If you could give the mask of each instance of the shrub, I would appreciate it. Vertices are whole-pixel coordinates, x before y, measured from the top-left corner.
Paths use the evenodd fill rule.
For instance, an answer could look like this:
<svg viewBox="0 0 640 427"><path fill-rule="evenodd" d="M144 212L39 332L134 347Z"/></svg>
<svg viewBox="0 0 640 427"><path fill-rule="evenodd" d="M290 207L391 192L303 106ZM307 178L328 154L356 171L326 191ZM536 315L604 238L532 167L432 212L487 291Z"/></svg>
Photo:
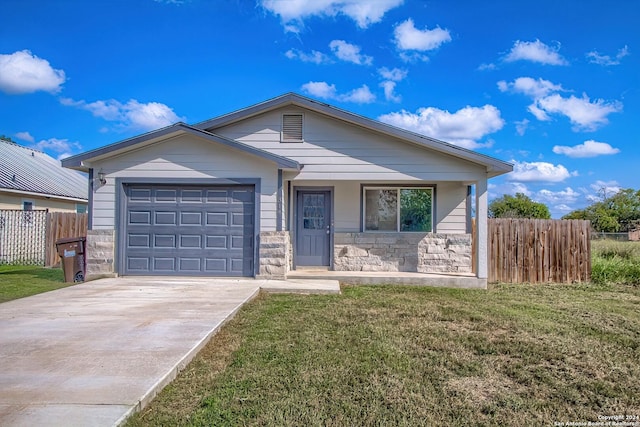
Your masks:
<svg viewBox="0 0 640 427"><path fill-rule="evenodd" d="M592 282L600 284L624 284L636 286L640 286L640 243L636 242L592 241L592 271L591 276Z"/></svg>

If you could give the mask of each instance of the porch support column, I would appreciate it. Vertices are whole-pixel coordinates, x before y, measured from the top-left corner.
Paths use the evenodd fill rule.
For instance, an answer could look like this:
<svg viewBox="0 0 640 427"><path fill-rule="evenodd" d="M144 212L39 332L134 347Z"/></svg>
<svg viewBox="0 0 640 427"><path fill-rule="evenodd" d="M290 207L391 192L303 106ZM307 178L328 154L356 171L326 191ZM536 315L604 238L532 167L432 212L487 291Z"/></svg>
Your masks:
<svg viewBox="0 0 640 427"><path fill-rule="evenodd" d="M276 231L283 231L283 208L284 192L283 185L283 173L282 169L278 169L277 174L277 182L276 205Z"/></svg>
<svg viewBox="0 0 640 427"><path fill-rule="evenodd" d="M487 245L488 227L487 218L488 214L487 191L487 179L485 178L477 181L476 186L476 257L475 261L476 265L476 274L479 279L488 279L488 258Z"/></svg>

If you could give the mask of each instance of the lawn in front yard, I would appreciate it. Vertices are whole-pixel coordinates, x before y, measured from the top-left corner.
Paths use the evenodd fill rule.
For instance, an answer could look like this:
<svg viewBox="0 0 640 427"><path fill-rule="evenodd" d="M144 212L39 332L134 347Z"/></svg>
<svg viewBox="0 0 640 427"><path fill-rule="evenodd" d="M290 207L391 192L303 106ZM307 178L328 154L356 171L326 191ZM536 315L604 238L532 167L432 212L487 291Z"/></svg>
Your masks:
<svg viewBox="0 0 640 427"><path fill-rule="evenodd" d="M557 422L598 422L600 417L618 415L640 416L640 288L621 285L498 285L486 291L392 286L344 287L340 296L262 295L248 305L214 337L187 368L145 410L128 421L128 426L165 425L244 425L313 426L376 425L439 426L510 425L527 426L553 425Z"/></svg>
<svg viewBox="0 0 640 427"><path fill-rule="evenodd" d="M61 269L57 269L34 266L22 266L0 265L0 303L53 290L71 285L73 283L65 283L63 273Z"/></svg>

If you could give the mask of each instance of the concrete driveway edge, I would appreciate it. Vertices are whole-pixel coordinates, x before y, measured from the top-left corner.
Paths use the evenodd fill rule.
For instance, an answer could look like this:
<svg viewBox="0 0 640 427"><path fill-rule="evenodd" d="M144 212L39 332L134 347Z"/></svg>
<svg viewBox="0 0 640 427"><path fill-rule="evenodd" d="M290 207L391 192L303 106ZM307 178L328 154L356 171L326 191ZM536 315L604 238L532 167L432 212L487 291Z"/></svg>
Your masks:
<svg viewBox="0 0 640 427"><path fill-rule="evenodd" d="M219 323L213 328L209 332L205 337L187 353L161 378L144 394L137 404L131 407L115 424L115 426L121 426L133 415L139 412L147 406L157 395L161 391L176 378L179 372L186 368L189 363L195 358L200 351L223 326L229 321L234 318L238 311L247 303L257 297L262 290L258 287L254 292L241 303L232 311Z"/></svg>

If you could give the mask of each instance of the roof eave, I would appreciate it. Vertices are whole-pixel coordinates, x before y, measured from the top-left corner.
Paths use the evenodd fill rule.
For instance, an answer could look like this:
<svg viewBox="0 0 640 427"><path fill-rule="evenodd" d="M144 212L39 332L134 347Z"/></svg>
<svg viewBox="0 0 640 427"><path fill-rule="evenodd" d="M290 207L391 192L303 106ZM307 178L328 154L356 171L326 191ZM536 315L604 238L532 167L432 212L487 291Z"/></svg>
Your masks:
<svg viewBox="0 0 640 427"><path fill-rule="evenodd" d="M0 188L0 192L19 194L23 196L41 197L60 200L78 202L85 203L89 202L87 198L78 198L69 196L65 196L47 193L43 193L14 189L3 187L5 188Z"/></svg>
<svg viewBox="0 0 640 427"><path fill-rule="evenodd" d="M74 156L66 158L62 160L62 166L68 168L87 172L90 168L90 163L98 159L115 155L137 148L139 145L152 140L161 139L172 134L187 133L218 143L273 162L277 164L279 168L290 170L301 170L301 166L297 161L265 151L255 147L214 134L205 130L201 129L180 122L175 124L132 138Z"/></svg>

